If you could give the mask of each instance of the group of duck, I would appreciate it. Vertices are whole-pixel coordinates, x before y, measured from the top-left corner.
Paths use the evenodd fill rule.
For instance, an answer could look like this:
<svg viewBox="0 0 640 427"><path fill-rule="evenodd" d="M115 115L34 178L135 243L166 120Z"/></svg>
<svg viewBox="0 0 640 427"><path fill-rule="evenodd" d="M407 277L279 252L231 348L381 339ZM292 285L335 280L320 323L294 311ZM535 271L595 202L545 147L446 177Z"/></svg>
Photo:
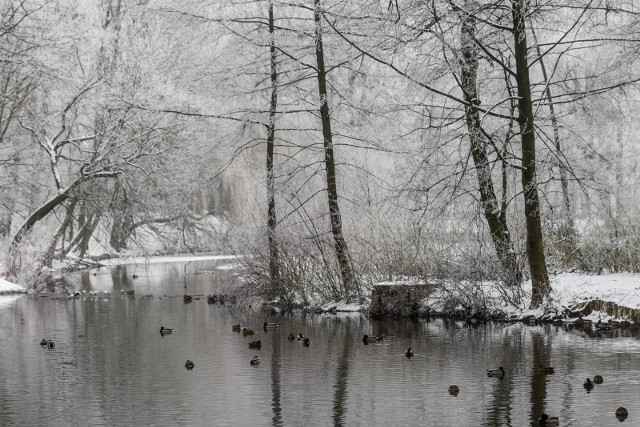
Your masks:
<svg viewBox="0 0 640 427"><path fill-rule="evenodd" d="M539 419L540 425L545 425L554 426L559 424L559 418L556 416L550 416L544 412ZM593 381L588 377L582 386L589 392L595 387L595 384L601 384L605 381L601 375L595 375ZM486 371L488 376L493 377L504 378L505 372L502 366L496 369L490 369ZM615 413L616 417L621 421L623 421L628 417L628 413L627 409L623 407L618 407ZM547 366L539 366L538 372L545 375L554 373L555 368ZM449 393L457 396L459 389L456 385L449 386Z"/></svg>
<svg viewBox="0 0 640 427"><path fill-rule="evenodd" d="M307 347L311 346L309 338L300 333L297 336L292 333L288 335L288 340L291 341L298 340L299 343ZM232 325L232 331L240 333L241 332L245 337L248 336L255 335L255 331L250 328L241 326L240 324ZM272 331L277 330L278 324L270 322L264 322L263 327L263 331ZM250 349L261 349L262 342L259 340L255 341L252 341L247 344ZM251 366L258 366L260 362L260 358L256 354L250 361Z"/></svg>
<svg viewBox="0 0 640 427"><path fill-rule="evenodd" d="M544 412L539 419L540 425L545 425L554 426L559 424L559 418L556 416L550 416ZM583 385L585 389L589 392L595 387L595 384L601 384L605 381L601 375L595 375L592 382L591 378L587 378ZM496 369L489 369L486 371L488 376L492 377L503 378L506 372L502 366ZM623 407L618 407L615 413L616 416L621 422L628 417L628 413L627 409ZM539 366L538 372L545 375L554 373L555 368L548 366ZM459 389L456 385L449 386L449 393L457 396Z"/></svg>
<svg viewBox="0 0 640 427"><path fill-rule="evenodd" d="M553 416L543 413L538 420L540 425L551 426L555 426L559 424L559 417ZM587 378L583 386L589 392L594 388L596 384L602 384L604 381L602 375L595 375L593 379ZM506 373L503 367L501 366L497 368L486 370L487 376L502 379ZM378 335L370 336L365 334L362 341L366 345L373 343L379 342L383 340L383 335ZM628 413L627 409L623 407L618 407L615 413L618 420L623 421L628 417ZM540 366L537 372L544 375L553 374L556 368L548 366ZM460 388L456 385L451 385L448 389L449 394L456 396L460 393ZM409 347L404 354L410 360L414 355L413 349Z"/></svg>

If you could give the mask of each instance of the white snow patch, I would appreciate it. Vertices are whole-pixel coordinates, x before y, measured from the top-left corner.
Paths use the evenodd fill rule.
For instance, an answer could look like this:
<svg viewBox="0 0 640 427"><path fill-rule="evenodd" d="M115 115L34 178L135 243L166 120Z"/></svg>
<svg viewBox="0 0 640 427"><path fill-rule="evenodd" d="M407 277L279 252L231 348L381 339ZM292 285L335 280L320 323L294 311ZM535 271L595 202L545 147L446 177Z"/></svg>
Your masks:
<svg viewBox="0 0 640 427"><path fill-rule="evenodd" d="M2 294L15 293L24 293L26 292L25 288L19 285L10 282L1 278L0 279L0 295Z"/></svg>

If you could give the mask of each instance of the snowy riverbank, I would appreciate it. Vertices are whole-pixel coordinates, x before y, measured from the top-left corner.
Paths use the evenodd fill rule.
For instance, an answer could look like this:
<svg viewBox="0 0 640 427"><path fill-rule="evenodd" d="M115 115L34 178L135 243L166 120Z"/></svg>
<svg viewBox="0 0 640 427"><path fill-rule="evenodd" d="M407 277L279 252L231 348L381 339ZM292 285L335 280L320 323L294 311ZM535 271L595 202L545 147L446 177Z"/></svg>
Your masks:
<svg viewBox="0 0 640 427"><path fill-rule="evenodd" d="M522 318L530 316L537 318L557 314L565 314L590 301L597 300L612 303L618 306L640 311L640 274L610 274L592 275L572 273L566 273L552 276L552 292L546 304L534 310L526 309L526 303L519 307L505 303L498 288L490 282L482 285L481 294L487 309L493 313L500 312L511 318ZM319 304L320 311L341 312L359 312L368 310L370 294L357 302L339 302ZM432 315L442 313L443 304L447 297L452 295L450 287L445 285L446 291L438 290L423 302ZM226 259L233 260L234 256L218 256L202 257L159 257L131 259L124 261L132 263L149 263L179 261L201 259ZM26 293L25 287L0 279L0 295ZM478 292L478 284L469 284L468 291L458 285L458 289L452 294L467 295L472 291ZM530 288L530 283L525 283L522 290L525 294ZM605 316L599 313L593 313L595 317Z"/></svg>
<svg viewBox="0 0 640 427"><path fill-rule="evenodd" d="M14 294L19 293L26 293L26 292L25 288L19 285L12 283L1 278L0 279L0 295Z"/></svg>

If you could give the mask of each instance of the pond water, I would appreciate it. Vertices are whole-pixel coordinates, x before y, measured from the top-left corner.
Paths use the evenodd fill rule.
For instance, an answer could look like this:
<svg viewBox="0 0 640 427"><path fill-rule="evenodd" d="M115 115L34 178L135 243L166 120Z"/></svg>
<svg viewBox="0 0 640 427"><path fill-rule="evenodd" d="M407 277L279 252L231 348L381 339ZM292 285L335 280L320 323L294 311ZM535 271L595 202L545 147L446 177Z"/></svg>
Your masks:
<svg viewBox="0 0 640 427"><path fill-rule="evenodd" d="M439 320L409 319L375 321L359 315L280 315L257 308L208 304L205 295L224 286L225 260L123 266L82 274L75 278L78 289L111 291L111 297L69 299L28 295L0 298L0 426L172 425L259 426L341 425L516 426L536 425L542 412L561 417L560 425L603 426L618 424L614 412L621 405L630 411L625 425L640 425L640 341L628 331L596 335L549 325L487 324L471 328L464 323ZM589 392L583 388L584 380L597 374L604 376L604 382ZM502 379L487 377L485 369L503 366L507 374ZM256 333L249 337L231 330L234 323L253 328ZM383 342L363 345L362 335L384 334ZM311 340L308 348L286 337L300 332ZM540 364L556 367L553 375L538 374ZM279 323L277 331L263 331L264 321ZM38 344L44 338L55 340L53 350ZM163 336L158 332L161 325L175 329L172 334ZM456 397L447 392L453 383L461 390ZM248 342L261 340L261 349L249 349ZM411 360L403 355L409 346L416 354ZM184 292L195 296L191 303L183 303ZM184 369L187 358L196 364L193 370ZM253 367L249 360L258 355L261 363ZM134 296L121 295L121 290L135 290Z"/></svg>

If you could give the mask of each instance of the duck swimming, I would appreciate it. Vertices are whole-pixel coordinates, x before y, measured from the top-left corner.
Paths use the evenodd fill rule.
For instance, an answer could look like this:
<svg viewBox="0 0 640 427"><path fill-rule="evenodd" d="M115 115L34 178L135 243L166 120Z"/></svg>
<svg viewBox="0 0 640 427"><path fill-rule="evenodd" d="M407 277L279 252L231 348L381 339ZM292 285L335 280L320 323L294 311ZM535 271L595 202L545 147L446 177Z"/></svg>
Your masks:
<svg viewBox="0 0 640 427"><path fill-rule="evenodd" d="M258 349L262 348L261 347L261 341L259 340L257 341L251 342L248 344L249 348Z"/></svg>
<svg viewBox="0 0 640 427"><path fill-rule="evenodd" d="M383 337L381 335L375 336L369 336L365 334L363 338L363 343L365 344L378 342L382 341Z"/></svg>
<svg viewBox="0 0 640 427"><path fill-rule="evenodd" d="M490 369L486 370L488 376L493 377L503 377L505 374L503 367L500 367L496 369Z"/></svg>
<svg viewBox="0 0 640 427"><path fill-rule="evenodd" d="M540 425L548 425L553 426L558 425L559 421L559 418L555 416L550 416L544 413L540 417L539 421Z"/></svg>
<svg viewBox="0 0 640 427"><path fill-rule="evenodd" d="M410 358L414 356L414 354L411 348L408 348L406 352L405 351L405 356L410 359Z"/></svg>
<svg viewBox="0 0 640 427"><path fill-rule="evenodd" d="M454 395L452 396L457 396L459 393L459 387L456 385L450 385L448 389L449 394Z"/></svg>
<svg viewBox="0 0 640 427"><path fill-rule="evenodd" d="M254 366L255 366L259 365L260 361L258 357L259 356L255 356L251 359L250 364Z"/></svg>
<svg viewBox="0 0 640 427"><path fill-rule="evenodd" d="M595 375L593 379L593 382L596 384L602 384L603 382L603 377L600 375Z"/></svg>
<svg viewBox="0 0 640 427"><path fill-rule="evenodd" d="M553 367L545 366L541 366L538 368L538 372L544 374L552 374L554 373L554 369Z"/></svg>
<svg viewBox="0 0 640 427"><path fill-rule="evenodd" d="M163 326L161 326L160 331L160 333L161 335L170 334L174 331L173 330L172 328L166 328Z"/></svg>
<svg viewBox="0 0 640 427"><path fill-rule="evenodd" d="M589 377L588 377L583 385L585 389L590 390L594 388L594 384Z"/></svg>
<svg viewBox="0 0 640 427"><path fill-rule="evenodd" d="M193 369L195 365L193 364L195 363L190 360L187 360L185 363L185 367L187 370L191 370Z"/></svg>
<svg viewBox="0 0 640 427"><path fill-rule="evenodd" d="M278 324L274 323L264 322L263 328L265 331L270 330L274 330L278 328Z"/></svg>
<svg viewBox="0 0 640 427"><path fill-rule="evenodd" d="M618 407L615 412L616 417L621 421L624 421L628 416L628 412L626 408L622 407Z"/></svg>
<svg viewBox="0 0 640 427"><path fill-rule="evenodd" d="M296 339L295 335L291 333L291 334L288 335L288 340L292 341Z"/></svg>
<svg viewBox="0 0 640 427"><path fill-rule="evenodd" d="M55 345L54 341L50 340L48 340L47 345L48 349L49 347L50 349L55 347Z"/></svg>
<svg viewBox="0 0 640 427"><path fill-rule="evenodd" d="M44 339L44 337L40 343L41 346L47 346L50 341L51 340Z"/></svg>
<svg viewBox="0 0 640 427"><path fill-rule="evenodd" d="M310 342L309 338L304 338L304 340L302 342L303 345L307 347L309 347L310 343Z"/></svg>

